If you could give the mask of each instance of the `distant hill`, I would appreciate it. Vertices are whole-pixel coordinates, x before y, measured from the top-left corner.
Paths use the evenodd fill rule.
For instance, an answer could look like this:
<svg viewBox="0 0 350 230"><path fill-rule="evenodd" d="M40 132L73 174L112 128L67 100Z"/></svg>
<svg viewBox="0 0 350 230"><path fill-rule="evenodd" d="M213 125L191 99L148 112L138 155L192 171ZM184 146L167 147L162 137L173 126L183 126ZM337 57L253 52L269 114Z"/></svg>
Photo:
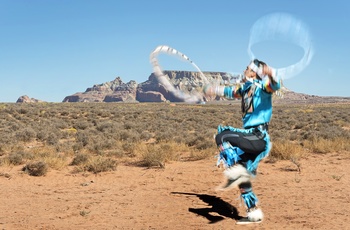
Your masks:
<svg viewBox="0 0 350 230"><path fill-rule="evenodd" d="M17 99L16 103L34 103L45 102L34 98L32 98L28 97L30 96L24 95L22 96L21 96Z"/></svg>
<svg viewBox="0 0 350 230"><path fill-rule="evenodd" d="M172 102L182 102L182 99L177 97L166 88L160 84L153 72L149 77L147 81L137 84L136 81L130 81L125 84L119 76L113 81L97 84L85 90L85 92L78 92L72 95L66 96L62 102L163 102L167 101ZM184 71L163 71L168 76L169 80L175 88L179 88L183 91L187 93L193 92L201 88L205 83L198 72ZM204 72L209 81L215 80L216 81L226 81L230 79L227 74L223 72ZM203 101L207 101L209 100L203 97Z"/></svg>
<svg viewBox="0 0 350 230"><path fill-rule="evenodd" d="M300 93L294 92L284 87L283 87L281 91L282 96L281 97L277 96L274 97L274 103L299 103L297 104L304 103L340 103L345 102L350 103L350 97L341 97L321 96L311 95Z"/></svg>
<svg viewBox="0 0 350 230"><path fill-rule="evenodd" d="M79 92L66 96L62 102L132 102L136 103L143 102L182 102L182 98L178 98L162 85L158 81L155 75L152 73L146 82L138 83L134 80L124 83L120 77L117 77L111 81L94 85L88 88L83 92ZM190 94L202 88L205 83L198 72L184 71L164 71L164 73L175 88L179 88L184 92ZM281 91L282 96L274 96L274 103L333 103L350 102L350 97L325 97L294 92L284 87ZM221 82L225 83L235 81L234 77L224 72L203 72L204 74L210 82ZM41 100L30 98L27 96L21 96L17 101L17 103L31 103L42 102ZM225 101L226 99L217 97L208 99L203 96L202 101L206 102Z"/></svg>

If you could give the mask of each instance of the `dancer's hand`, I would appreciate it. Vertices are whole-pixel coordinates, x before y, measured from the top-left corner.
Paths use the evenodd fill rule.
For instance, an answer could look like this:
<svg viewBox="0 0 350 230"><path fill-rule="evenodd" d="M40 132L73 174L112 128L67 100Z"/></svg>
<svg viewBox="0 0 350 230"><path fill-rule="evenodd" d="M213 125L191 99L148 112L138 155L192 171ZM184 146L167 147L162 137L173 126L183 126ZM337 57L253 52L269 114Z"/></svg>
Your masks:
<svg viewBox="0 0 350 230"><path fill-rule="evenodd" d="M271 80L274 85L275 83L276 85L277 81L275 74L275 70L267 65L264 65L263 68L263 74L264 76L268 76L270 80Z"/></svg>
<svg viewBox="0 0 350 230"><path fill-rule="evenodd" d="M215 96L215 88L212 84L208 84L203 87L203 92L205 96L210 97Z"/></svg>
<svg viewBox="0 0 350 230"><path fill-rule="evenodd" d="M205 96L209 97L220 96L220 97L224 96L224 86L209 84L208 84L203 87L203 92Z"/></svg>
<svg viewBox="0 0 350 230"><path fill-rule="evenodd" d="M263 72L262 70L263 74L264 75L272 76L272 68L267 65L265 65L263 67Z"/></svg>

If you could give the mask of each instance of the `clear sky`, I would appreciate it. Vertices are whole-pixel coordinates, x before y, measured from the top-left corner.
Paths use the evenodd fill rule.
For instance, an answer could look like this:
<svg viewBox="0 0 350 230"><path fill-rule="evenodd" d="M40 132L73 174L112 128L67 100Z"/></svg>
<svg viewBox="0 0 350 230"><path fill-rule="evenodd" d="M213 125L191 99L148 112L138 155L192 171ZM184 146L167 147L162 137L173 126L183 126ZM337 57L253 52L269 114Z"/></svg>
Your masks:
<svg viewBox="0 0 350 230"><path fill-rule="evenodd" d="M174 1L162 0L0 0L0 77L1 81L0 102L14 102L23 95L50 102L61 102L65 96L84 91L92 85L114 80L118 75L125 83L133 79L139 83L146 81L152 72L152 66L149 61L149 55L158 45L168 45L184 53L200 67L201 71L243 72L250 60L247 50L251 27L258 19L267 14L278 12L289 13L302 20L309 28L312 35L315 52L310 64L299 74L285 81L285 86L296 92L322 96L350 96L350 78L348 69L350 62L350 0L252 0L248 1L228 0L178 0ZM275 48L269 46L257 47L256 53L269 57L267 63L277 67L281 62L292 64L304 55L299 47L292 46L278 47L277 43ZM164 69L175 70L188 70L175 57Z"/></svg>

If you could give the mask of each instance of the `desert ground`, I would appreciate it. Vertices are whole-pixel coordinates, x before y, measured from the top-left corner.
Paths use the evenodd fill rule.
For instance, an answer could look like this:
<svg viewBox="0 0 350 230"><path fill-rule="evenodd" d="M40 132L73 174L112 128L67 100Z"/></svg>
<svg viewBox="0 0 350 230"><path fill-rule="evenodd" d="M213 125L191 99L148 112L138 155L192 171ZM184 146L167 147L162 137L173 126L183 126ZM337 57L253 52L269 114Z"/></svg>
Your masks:
<svg viewBox="0 0 350 230"><path fill-rule="evenodd" d="M69 167L59 171L52 170L43 177L34 177L22 172L20 167L0 168L0 194L1 198L0 209L0 228L8 230L15 229L155 229L350 229L350 216L349 212L350 202L350 153L310 154L300 159L298 163L280 160L272 163L267 159L260 163L257 175L253 182L253 188L259 199L259 204L265 215L263 223L251 225L235 225L236 219L245 215L245 208L239 197L238 189L220 192L214 189L223 182L223 169L215 166L215 158L196 161L170 162L163 167L148 168L119 164L116 171L96 174L90 173L72 174Z"/></svg>

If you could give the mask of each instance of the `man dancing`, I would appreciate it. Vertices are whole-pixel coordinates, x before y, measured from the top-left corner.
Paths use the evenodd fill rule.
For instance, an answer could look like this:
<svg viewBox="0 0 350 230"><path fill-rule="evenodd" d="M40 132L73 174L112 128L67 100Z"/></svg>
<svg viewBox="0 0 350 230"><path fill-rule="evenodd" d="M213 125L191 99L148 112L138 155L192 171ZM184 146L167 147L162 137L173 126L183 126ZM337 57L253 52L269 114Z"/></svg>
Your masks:
<svg viewBox="0 0 350 230"><path fill-rule="evenodd" d="M276 75L276 70L271 68L264 62L254 59L247 67L244 73L243 83L236 86L207 86L204 90L205 95L210 96L215 95L231 99L236 98L241 98L241 102L243 129L227 126L223 127L218 125L218 133L215 138L218 147L220 151L218 164L223 163L226 168L224 174L228 179L227 184L220 189L225 190L235 187L240 188L241 196L247 208L247 216L237 221L237 224L241 224L260 223L263 218L263 213L257 205L258 200L252 189L251 178L255 176L259 162L268 155L271 148L270 138L268 132L268 127L272 114L272 94L281 88L281 79Z"/></svg>

